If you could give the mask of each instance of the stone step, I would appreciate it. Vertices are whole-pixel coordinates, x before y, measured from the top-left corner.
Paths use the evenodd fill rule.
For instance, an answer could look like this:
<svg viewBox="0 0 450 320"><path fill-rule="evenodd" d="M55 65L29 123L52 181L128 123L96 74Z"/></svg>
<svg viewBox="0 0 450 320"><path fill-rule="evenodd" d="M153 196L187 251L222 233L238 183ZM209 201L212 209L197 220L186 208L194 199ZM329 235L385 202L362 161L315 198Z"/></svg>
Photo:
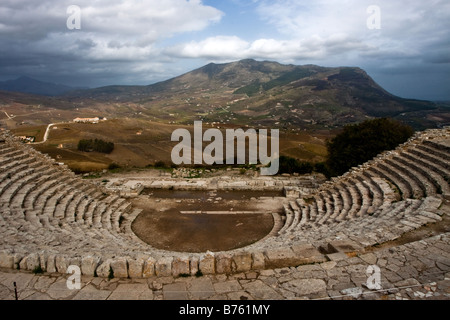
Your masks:
<svg viewBox="0 0 450 320"><path fill-rule="evenodd" d="M408 149L406 153L408 153L412 155L415 159L426 160L428 164L429 163L430 163L436 168L443 171L443 176L448 175L446 176L450 176L450 163L448 163L444 160L441 158L434 156L433 154L424 152L423 150L418 147Z"/></svg>
<svg viewBox="0 0 450 320"><path fill-rule="evenodd" d="M398 166L404 165L410 175L417 181L419 186L421 187L424 192L424 196L432 195L436 194L438 183L424 170L419 166L417 162L412 162L405 158L400 155L391 160L396 162Z"/></svg>
<svg viewBox="0 0 450 320"><path fill-rule="evenodd" d="M434 163L426 159L417 157L405 152L401 155L410 161L414 161L419 166L417 170L421 170L422 175L429 175L430 179L435 186L436 190L436 193L441 194L450 194L450 189L449 184L444 177L447 177L447 172L445 169Z"/></svg>
<svg viewBox="0 0 450 320"><path fill-rule="evenodd" d="M24 207L27 209L31 209L35 208L37 200L41 194L50 188L58 184L57 178L59 174L55 173L53 174L48 176L44 176L39 179L36 183L38 186L31 192L27 194L24 203Z"/></svg>
<svg viewBox="0 0 450 320"><path fill-rule="evenodd" d="M21 180L28 175L33 173L33 169L24 169L12 175L0 184L0 201L9 203L9 200L13 194L11 189L15 189L17 193L17 189L21 184Z"/></svg>
<svg viewBox="0 0 450 320"><path fill-rule="evenodd" d="M427 146L438 151L442 154L442 157L446 158L447 161L450 161L450 146L442 144L437 141L424 140L423 145Z"/></svg>
<svg viewBox="0 0 450 320"><path fill-rule="evenodd" d="M285 231L286 232L291 232L291 230L295 229L301 219L301 208L297 205L296 201L289 201L289 206L292 213L293 211L294 216L292 221L290 225Z"/></svg>
<svg viewBox="0 0 450 320"><path fill-rule="evenodd" d="M352 182L346 180L345 184L351 195L352 205L349 211L348 210L347 218L352 219L356 217L361 208L362 201L362 197L358 189Z"/></svg>
<svg viewBox="0 0 450 320"><path fill-rule="evenodd" d="M373 176L371 177L378 177L386 179L396 187L397 187L399 192L402 199L407 199L413 197L413 190L409 182L403 178L401 174L394 170L379 163L375 168L375 166L368 169L367 172Z"/></svg>
<svg viewBox="0 0 450 320"><path fill-rule="evenodd" d="M333 189L331 193L331 197L333 198L334 208L332 213L330 214L328 219L329 223L335 222L336 217L338 217L341 213L343 210L347 210L348 209L344 209L343 200L341 193L340 194L339 190Z"/></svg>
<svg viewBox="0 0 450 320"><path fill-rule="evenodd" d="M316 222L316 224L322 224L327 223L329 218L334 211L334 206L333 201L331 195L327 192L323 192L323 194L322 194L325 205L325 210L323 214Z"/></svg>
<svg viewBox="0 0 450 320"><path fill-rule="evenodd" d="M361 178L360 181L361 182L367 186L370 191L372 195L372 206L376 211L376 208L382 205L383 201L383 194L381 189L379 185L374 181L370 175L365 173Z"/></svg>
<svg viewBox="0 0 450 320"><path fill-rule="evenodd" d="M1 198L0 202L8 203L11 207L20 207L23 205L20 203L15 203L14 199L16 198L16 197L21 191L23 187L31 183L31 182L34 178L34 176L40 174L38 173L33 172L33 169L29 169L29 174L27 174L19 180L16 180L10 187L7 193L5 189Z"/></svg>
<svg viewBox="0 0 450 320"><path fill-rule="evenodd" d="M281 234L285 233L287 229L291 226L292 220L293 222L294 213L289 207L288 205L284 204L284 211L286 219L283 226L279 232L279 234Z"/></svg>

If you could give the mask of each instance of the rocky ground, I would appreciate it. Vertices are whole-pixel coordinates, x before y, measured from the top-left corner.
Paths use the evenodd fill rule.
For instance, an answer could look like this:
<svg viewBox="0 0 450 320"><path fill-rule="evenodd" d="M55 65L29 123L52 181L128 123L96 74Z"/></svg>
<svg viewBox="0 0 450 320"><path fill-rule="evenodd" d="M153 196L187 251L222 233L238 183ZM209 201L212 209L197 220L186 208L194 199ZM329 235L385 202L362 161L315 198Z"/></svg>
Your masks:
<svg viewBox="0 0 450 320"><path fill-rule="evenodd" d="M117 299L146 300L283 300L310 299L328 300L334 299L407 300L450 300L450 233L445 233L436 236L398 246L376 250L372 252L353 256L340 253L329 256L329 261L323 263L287 268L249 272L230 275L213 275L194 277L166 277L143 279L130 279L86 277L81 277L81 290L69 290L66 285L70 275L63 276L50 274L40 275L28 272L2 269L0 273L0 300L15 300L14 285L15 282L19 300L113 300Z"/></svg>

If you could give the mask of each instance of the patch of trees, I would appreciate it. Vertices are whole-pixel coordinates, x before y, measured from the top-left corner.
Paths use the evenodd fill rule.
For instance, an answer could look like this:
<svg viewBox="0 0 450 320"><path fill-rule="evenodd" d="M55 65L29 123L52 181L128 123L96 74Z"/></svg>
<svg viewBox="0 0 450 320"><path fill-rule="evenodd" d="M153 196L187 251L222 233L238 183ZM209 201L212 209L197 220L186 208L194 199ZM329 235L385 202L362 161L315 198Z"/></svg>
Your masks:
<svg viewBox="0 0 450 320"><path fill-rule="evenodd" d="M297 159L285 156L280 156L279 173L290 173L308 174L313 172L322 173L328 178L341 175L353 167L360 165L372 159L377 155L385 151L394 149L400 144L405 142L413 135L414 131L411 127L393 119L387 118L377 118L379 119L367 120L358 124L348 125L343 128L343 131L327 142L327 149L328 153L326 162L315 163L300 161Z"/></svg>
<svg viewBox="0 0 450 320"><path fill-rule="evenodd" d="M303 174L307 174L312 172L314 168L313 164L309 162L300 161L297 159L291 157L285 156L280 156L279 161L279 172L280 174L285 173L291 174L296 173Z"/></svg>
<svg viewBox="0 0 450 320"><path fill-rule="evenodd" d="M292 174L296 173L301 174L310 174L314 172L318 173L322 173L327 176L329 176L325 162L317 162L317 163L305 161L301 161L295 158L281 155L279 159L279 169L278 173L281 174L285 173Z"/></svg>
<svg viewBox="0 0 450 320"><path fill-rule="evenodd" d="M385 118L378 118L380 119L367 120L359 124L349 125L345 126L342 132L327 142L328 157L326 163L329 176L339 176L346 172L351 168L359 165L365 163L384 151L394 149L400 144L405 142L413 135L414 131L411 127L393 119Z"/></svg>
<svg viewBox="0 0 450 320"><path fill-rule="evenodd" d="M79 151L88 152L94 152L92 151L103 153L111 153L114 149L114 144L113 142L109 142L99 139L84 139L79 141L78 145L78 149Z"/></svg>

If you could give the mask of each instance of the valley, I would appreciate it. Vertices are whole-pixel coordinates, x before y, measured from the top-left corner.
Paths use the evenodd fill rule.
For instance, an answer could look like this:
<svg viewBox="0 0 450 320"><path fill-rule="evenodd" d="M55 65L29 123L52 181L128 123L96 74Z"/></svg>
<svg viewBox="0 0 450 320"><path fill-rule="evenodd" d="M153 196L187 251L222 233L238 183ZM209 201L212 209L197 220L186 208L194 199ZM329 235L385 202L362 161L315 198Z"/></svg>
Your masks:
<svg viewBox="0 0 450 320"><path fill-rule="evenodd" d="M76 172L85 172L103 170L113 163L125 168L144 168L162 160L167 166L171 165L170 152L176 143L170 141L171 134L175 129L184 128L192 131L194 121L202 121L205 129L216 128L223 132L227 129L280 129L280 154L311 162L322 162L326 156L326 140L332 138L345 125L376 117L391 117L410 125L416 129L437 128L450 124L450 109L446 103L406 99L394 96L376 84L364 70L348 67L328 68L311 65L297 66L248 59L224 64L210 64L169 80L146 86L111 86L92 89L79 89L52 96L25 93L0 91L0 125L17 135L35 137L35 148L66 164ZM100 139L115 143L115 149L111 154L87 153L76 150L80 139ZM108 119L97 124L74 123L73 119L77 118L104 117ZM59 124L50 128L47 142L42 143L46 128L49 123ZM37 85L34 81L34 88L45 88L44 84Z"/></svg>

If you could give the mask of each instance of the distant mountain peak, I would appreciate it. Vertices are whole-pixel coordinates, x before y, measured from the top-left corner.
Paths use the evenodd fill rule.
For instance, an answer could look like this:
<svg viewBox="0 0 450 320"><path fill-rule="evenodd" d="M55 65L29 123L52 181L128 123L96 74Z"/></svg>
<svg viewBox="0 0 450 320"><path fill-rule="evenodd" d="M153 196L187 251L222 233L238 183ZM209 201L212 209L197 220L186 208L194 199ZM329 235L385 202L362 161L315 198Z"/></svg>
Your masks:
<svg viewBox="0 0 450 320"><path fill-rule="evenodd" d="M49 96L53 96L60 95L66 93L75 89L75 88L64 85L46 82L38 80L26 75L22 75L17 78L13 80L9 80L0 82L0 90L16 92L27 93Z"/></svg>

